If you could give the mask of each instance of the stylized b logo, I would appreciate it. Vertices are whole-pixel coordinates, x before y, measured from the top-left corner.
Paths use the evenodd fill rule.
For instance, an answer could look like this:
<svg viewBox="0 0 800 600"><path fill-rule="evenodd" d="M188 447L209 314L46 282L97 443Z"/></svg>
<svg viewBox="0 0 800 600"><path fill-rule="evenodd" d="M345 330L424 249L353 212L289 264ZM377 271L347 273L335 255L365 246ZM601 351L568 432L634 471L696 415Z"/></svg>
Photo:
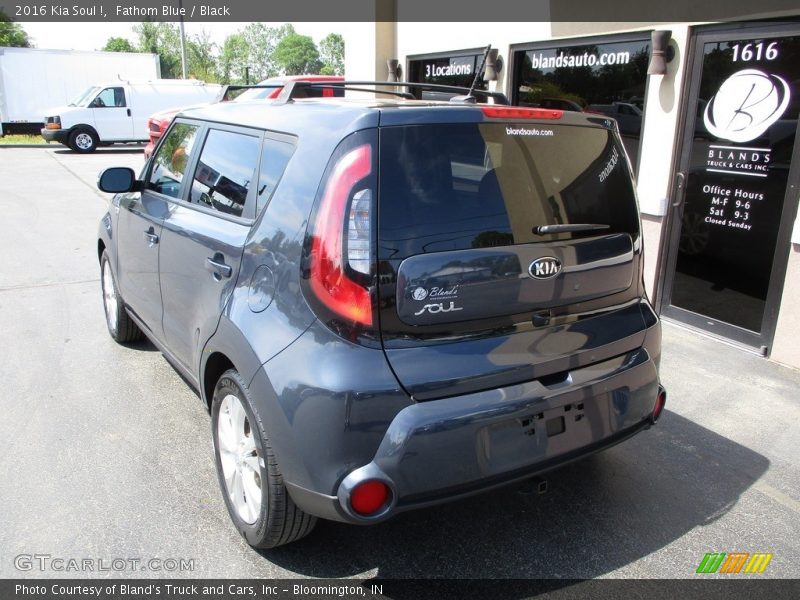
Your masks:
<svg viewBox="0 0 800 600"><path fill-rule="evenodd" d="M790 98L790 87L783 78L753 69L745 69L730 76L720 87L717 93L706 106L704 117L705 126L710 133L720 138L738 142L748 142L760 136L782 116L788 106Z"/></svg>

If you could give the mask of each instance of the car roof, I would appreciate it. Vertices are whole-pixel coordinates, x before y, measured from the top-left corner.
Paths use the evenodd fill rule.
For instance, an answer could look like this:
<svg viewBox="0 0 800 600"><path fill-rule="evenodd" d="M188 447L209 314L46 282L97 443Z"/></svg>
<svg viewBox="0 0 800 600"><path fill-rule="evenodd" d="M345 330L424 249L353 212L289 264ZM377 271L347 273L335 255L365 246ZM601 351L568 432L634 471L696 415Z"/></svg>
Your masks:
<svg viewBox="0 0 800 600"><path fill-rule="evenodd" d="M324 119L327 128L354 131L362 128L409 123L462 122L482 122L486 120L481 108L496 107L501 110L520 108L483 104L468 104L429 100L412 100L400 98L341 98L305 98L284 102L280 100L256 100L210 104L181 111L178 116L239 126L293 133L304 132L313 127L318 127L320 118ZM498 121L583 125L600 125L595 118L580 112L564 111L559 120L516 118L511 112L508 118L498 116Z"/></svg>

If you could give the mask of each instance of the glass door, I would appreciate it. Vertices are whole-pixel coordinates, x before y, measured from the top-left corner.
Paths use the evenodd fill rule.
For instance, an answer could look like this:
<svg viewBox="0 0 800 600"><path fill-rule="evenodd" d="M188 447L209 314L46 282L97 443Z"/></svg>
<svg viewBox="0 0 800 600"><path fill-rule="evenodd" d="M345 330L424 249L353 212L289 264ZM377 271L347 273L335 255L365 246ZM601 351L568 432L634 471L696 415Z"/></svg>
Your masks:
<svg viewBox="0 0 800 600"><path fill-rule="evenodd" d="M793 166L800 99L800 27L770 26L704 30L696 35L677 183L673 201L670 242L661 314L767 353L774 333L797 199L791 185L797 181L797 168Z"/></svg>

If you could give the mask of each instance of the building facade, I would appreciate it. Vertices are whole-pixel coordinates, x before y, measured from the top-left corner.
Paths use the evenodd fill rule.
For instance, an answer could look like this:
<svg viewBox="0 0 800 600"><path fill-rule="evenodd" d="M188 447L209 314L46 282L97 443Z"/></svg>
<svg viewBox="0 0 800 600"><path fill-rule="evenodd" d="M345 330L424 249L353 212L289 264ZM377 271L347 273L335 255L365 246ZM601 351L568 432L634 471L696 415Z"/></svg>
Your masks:
<svg viewBox="0 0 800 600"><path fill-rule="evenodd" d="M756 18L724 23L363 23L347 40L346 74L349 79L388 79L388 60L397 60L400 80L471 85L480 70L487 44L500 51L494 81L478 77L478 86L504 92L513 104L586 111L616 117L637 181L645 247L646 283L650 296L664 318L800 369L800 347L793 342L800 333L800 221L797 217L800 170L800 141L796 135L800 105L800 21L790 15L770 20ZM665 73L649 74L654 32L665 42Z"/></svg>

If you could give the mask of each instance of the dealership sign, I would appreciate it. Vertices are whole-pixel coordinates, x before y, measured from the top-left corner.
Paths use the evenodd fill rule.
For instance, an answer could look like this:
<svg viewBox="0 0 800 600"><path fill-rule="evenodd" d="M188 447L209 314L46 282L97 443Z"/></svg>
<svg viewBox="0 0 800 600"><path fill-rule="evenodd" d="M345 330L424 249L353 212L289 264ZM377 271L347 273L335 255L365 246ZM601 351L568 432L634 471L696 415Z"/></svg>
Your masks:
<svg viewBox="0 0 800 600"><path fill-rule="evenodd" d="M715 43L707 44L704 53L703 87L712 94L699 115L710 140L704 144L694 143L694 153L703 152L704 172L686 200L694 210L700 209L703 223L718 230L748 232L761 236L759 244L776 235L787 183L788 161L793 144L797 115L796 107L790 109L792 93L790 82L797 80L797 65L792 57L800 46L798 38L784 38L775 40L731 41L721 47Z"/></svg>

